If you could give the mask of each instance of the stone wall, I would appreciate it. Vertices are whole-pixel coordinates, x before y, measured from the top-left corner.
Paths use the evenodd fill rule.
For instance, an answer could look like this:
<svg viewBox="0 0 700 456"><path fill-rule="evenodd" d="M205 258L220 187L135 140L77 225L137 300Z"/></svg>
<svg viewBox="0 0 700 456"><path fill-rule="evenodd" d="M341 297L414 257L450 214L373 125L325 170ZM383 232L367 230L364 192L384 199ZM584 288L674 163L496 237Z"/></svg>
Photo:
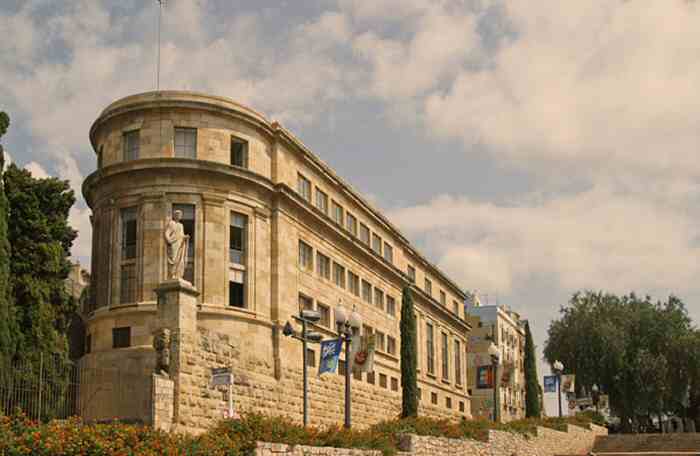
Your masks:
<svg viewBox="0 0 700 456"><path fill-rule="evenodd" d="M562 454L587 454L592 448L596 435L607 435L607 429L592 425L590 430L570 425L567 432L538 427L535 435L527 437L509 432L497 431L490 431L488 442L483 442L467 439L451 439L436 437L420 436L409 434L402 436L398 456L433 456L437 455L468 456L552 456ZM255 456L304 456L308 455L331 456L380 456L381 452L374 450L342 449L336 448L264 443L258 443Z"/></svg>

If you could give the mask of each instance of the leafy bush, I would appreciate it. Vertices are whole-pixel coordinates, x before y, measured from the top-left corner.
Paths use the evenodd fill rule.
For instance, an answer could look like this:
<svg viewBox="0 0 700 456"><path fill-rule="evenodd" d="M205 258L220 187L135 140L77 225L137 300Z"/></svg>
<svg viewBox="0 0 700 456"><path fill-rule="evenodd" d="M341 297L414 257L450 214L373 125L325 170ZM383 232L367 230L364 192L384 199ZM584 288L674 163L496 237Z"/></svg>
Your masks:
<svg viewBox="0 0 700 456"><path fill-rule="evenodd" d="M538 425L566 431L566 424L588 425L592 419L586 415L563 418L525 419L500 425L486 420L463 420L459 422L421 417L384 421L365 429L349 430L335 426L325 428L303 427L284 417L272 417L251 413L240 419L222 421L209 431L197 437L159 431L146 426L130 425L117 422L106 424L87 424L76 418L43 424L30 420L25 415L0 416L0 454L10 456L28 455L47 456L75 456L79 455L110 456L135 455L154 456L158 455L179 456L247 456L254 450L258 441L296 445L321 446L380 450L386 455L396 454L400 435L408 433L426 436L487 440L489 430L494 429L527 435L533 433Z"/></svg>

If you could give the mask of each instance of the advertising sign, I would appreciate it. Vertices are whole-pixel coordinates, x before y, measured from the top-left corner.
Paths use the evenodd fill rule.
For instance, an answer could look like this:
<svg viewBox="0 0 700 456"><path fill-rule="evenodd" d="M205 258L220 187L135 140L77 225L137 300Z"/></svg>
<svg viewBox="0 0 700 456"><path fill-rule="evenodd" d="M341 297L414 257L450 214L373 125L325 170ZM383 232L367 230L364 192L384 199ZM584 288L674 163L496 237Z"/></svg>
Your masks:
<svg viewBox="0 0 700 456"><path fill-rule="evenodd" d="M233 375L230 368L212 368L212 375L211 384L212 386L231 385L233 384Z"/></svg>
<svg viewBox="0 0 700 456"><path fill-rule="evenodd" d="M554 375L545 375L544 378L544 393L550 393L557 392L557 377Z"/></svg>
<svg viewBox="0 0 700 456"><path fill-rule="evenodd" d="M342 349L342 339L333 339L331 340L323 340L321 343L321 353L318 376L324 373L335 373L338 365L339 356Z"/></svg>
<svg viewBox="0 0 700 456"><path fill-rule="evenodd" d="M561 385L561 389L563 393L564 391L574 393L575 391L575 375L562 375L561 378L562 383Z"/></svg>
<svg viewBox="0 0 700 456"><path fill-rule="evenodd" d="M353 350L352 357L352 368L353 372L372 372L374 368L375 336L374 334L367 334L369 335L364 335L360 338L360 342L357 349Z"/></svg>
<svg viewBox="0 0 700 456"><path fill-rule="evenodd" d="M492 388L494 384L494 382L492 366L481 366L477 368L477 388L481 389Z"/></svg>

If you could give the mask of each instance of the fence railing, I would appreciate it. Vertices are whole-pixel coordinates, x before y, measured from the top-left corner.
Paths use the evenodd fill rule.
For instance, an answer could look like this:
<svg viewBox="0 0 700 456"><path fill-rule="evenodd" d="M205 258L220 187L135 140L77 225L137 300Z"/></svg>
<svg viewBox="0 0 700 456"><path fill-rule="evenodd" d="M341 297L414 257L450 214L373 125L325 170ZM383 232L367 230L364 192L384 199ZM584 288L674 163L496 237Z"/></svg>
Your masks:
<svg viewBox="0 0 700 456"><path fill-rule="evenodd" d="M73 416L80 416L88 420L104 420L118 418L133 420L147 421L150 408L150 389L146 383L144 376L126 373L116 368L87 367L70 361L66 361L42 354L38 359L16 361L7 366L0 366L0 412L7 414L20 410L32 419L46 421L53 419L63 419Z"/></svg>

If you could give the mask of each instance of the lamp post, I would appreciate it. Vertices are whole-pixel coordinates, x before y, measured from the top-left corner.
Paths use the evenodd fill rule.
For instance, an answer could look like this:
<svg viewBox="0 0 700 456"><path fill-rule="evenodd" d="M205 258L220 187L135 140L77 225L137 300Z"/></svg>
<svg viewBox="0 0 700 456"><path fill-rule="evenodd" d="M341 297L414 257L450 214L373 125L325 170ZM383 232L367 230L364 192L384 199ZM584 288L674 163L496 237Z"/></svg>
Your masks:
<svg viewBox="0 0 700 456"><path fill-rule="evenodd" d="M557 378L558 398L558 407L559 417L562 417L561 389L561 378L564 368L563 364L556 359L552 366L552 371L556 374Z"/></svg>
<svg viewBox="0 0 700 456"><path fill-rule="evenodd" d="M351 426L351 376L350 351L352 339L354 334L354 330L360 330L362 323L361 317L356 311L348 312L343 306L340 301L335 310L335 317L336 325L338 330L339 338L345 342L345 406L344 427L349 429Z"/></svg>
<svg viewBox="0 0 700 456"><path fill-rule="evenodd" d="M595 407L596 414L600 413L599 412L598 406L599 402L599 395L600 393L599 388L597 384L593 384L592 389L591 387L592 393L592 397L593 403Z"/></svg>
<svg viewBox="0 0 700 456"><path fill-rule="evenodd" d="M491 343L488 348L488 352L491 358L493 375L493 400L494 404L493 413L493 418L494 422L498 422L498 412L499 408L498 393L498 366L500 362L500 351L497 346L493 343Z"/></svg>
<svg viewBox="0 0 700 456"><path fill-rule="evenodd" d="M308 377L307 354L307 347L309 342L314 343L320 342L322 338L321 334L316 332L307 330L307 325L316 323L320 320L320 316L319 312L312 310L301 310L298 316L292 316L295 320L301 323L302 327L301 334L294 330L290 322L288 320L283 329L284 336L292 337L302 342L303 382L303 424L306 428L308 424Z"/></svg>

